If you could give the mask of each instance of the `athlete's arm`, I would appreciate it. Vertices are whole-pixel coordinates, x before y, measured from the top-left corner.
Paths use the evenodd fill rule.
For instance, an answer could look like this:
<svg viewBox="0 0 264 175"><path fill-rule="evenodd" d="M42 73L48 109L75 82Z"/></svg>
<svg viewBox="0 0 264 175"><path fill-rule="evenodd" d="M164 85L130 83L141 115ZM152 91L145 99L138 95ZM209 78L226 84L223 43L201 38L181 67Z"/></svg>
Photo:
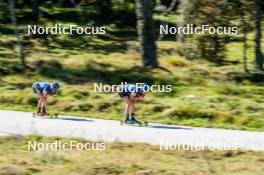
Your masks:
<svg viewBox="0 0 264 175"><path fill-rule="evenodd" d="M51 91L51 89L50 85L45 85L45 87L43 89L43 93L42 93L44 98L47 98Z"/></svg>

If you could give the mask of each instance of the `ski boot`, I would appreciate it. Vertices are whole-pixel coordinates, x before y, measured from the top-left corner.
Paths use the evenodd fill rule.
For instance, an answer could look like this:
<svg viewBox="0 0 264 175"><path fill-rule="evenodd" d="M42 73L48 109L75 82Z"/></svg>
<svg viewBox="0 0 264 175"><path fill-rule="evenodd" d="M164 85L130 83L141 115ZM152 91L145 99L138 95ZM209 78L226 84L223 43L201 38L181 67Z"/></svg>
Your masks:
<svg viewBox="0 0 264 175"><path fill-rule="evenodd" d="M33 117L40 116L41 116L42 112L41 114L41 107L38 107L38 109L36 113L35 111L32 115Z"/></svg>
<svg viewBox="0 0 264 175"><path fill-rule="evenodd" d="M138 120L134 117L132 117L131 122L133 125L140 126L148 126L148 122L147 121L143 121L143 122Z"/></svg>
<svg viewBox="0 0 264 175"><path fill-rule="evenodd" d="M138 120L134 117L132 117L130 121L130 124L140 126L142 126L143 123Z"/></svg>
<svg viewBox="0 0 264 175"><path fill-rule="evenodd" d="M46 111L45 107L43 107L42 112L39 112L38 115L41 116L47 116L48 114ZM41 111L41 110L40 109L40 111Z"/></svg>

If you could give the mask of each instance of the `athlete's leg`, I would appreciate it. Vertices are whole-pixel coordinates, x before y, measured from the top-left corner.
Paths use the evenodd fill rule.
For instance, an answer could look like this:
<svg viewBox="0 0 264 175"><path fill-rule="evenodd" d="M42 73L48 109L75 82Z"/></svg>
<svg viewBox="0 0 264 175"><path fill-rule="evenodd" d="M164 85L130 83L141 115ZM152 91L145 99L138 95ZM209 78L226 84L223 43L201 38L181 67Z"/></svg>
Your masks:
<svg viewBox="0 0 264 175"><path fill-rule="evenodd" d="M33 93L38 95L38 102L37 106L38 110L37 108L37 114L41 113L41 95L39 94L41 94L36 83L33 83L32 85L32 89Z"/></svg>
<svg viewBox="0 0 264 175"><path fill-rule="evenodd" d="M43 96L44 107L47 106L47 101L48 97L46 95L44 98Z"/></svg>
<svg viewBox="0 0 264 175"><path fill-rule="evenodd" d="M137 100L133 99L131 101L131 122L133 123L137 123L141 124L141 122L136 119L135 116L135 107L136 101Z"/></svg>
<svg viewBox="0 0 264 175"><path fill-rule="evenodd" d="M41 96L39 97L38 108L38 114L41 115L43 114L43 108L44 104L43 103L43 97Z"/></svg>
<svg viewBox="0 0 264 175"><path fill-rule="evenodd" d="M131 102L128 96L127 97L123 97L123 101L124 100L126 104L125 111L125 122L128 122L130 120L129 117L131 114Z"/></svg>
<svg viewBox="0 0 264 175"><path fill-rule="evenodd" d="M135 103L136 101L135 100L131 100L130 111L131 118L134 117L135 111Z"/></svg>
<svg viewBox="0 0 264 175"><path fill-rule="evenodd" d="M47 97L44 97L43 100L43 113L44 115L48 113L46 111L47 101Z"/></svg>
<svg viewBox="0 0 264 175"><path fill-rule="evenodd" d="M38 109L37 114L42 113L42 107L41 109L42 103L41 98L38 98Z"/></svg>
<svg viewBox="0 0 264 175"><path fill-rule="evenodd" d="M45 115L46 113L45 106L46 108L47 102L47 97L43 97L42 95L39 95L38 109L38 113L41 115Z"/></svg>

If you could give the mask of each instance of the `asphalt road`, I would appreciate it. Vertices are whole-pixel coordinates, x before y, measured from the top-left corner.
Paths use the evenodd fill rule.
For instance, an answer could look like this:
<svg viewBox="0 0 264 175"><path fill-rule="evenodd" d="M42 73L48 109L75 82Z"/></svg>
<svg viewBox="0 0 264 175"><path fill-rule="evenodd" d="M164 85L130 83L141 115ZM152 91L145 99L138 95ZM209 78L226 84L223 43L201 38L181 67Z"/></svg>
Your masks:
<svg viewBox="0 0 264 175"><path fill-rule="evenodd" d="M36 134L46 136L53 136L68 137L81 138L89 140L100 140L110 142L114 141L147 143L155 145L168 145L173 146L181 144L185 144L193 146L210 146L214 148L218 147L222 148L226 147L228 149L237 147L241 149L264 151L264 132L245 131L221 129L205 128L169 125L165 125L154 123L150 123L149 127L139 127L123 125L120 125L118 121L76 117L70 116L61 116L57 119L41 118L33 118L32 113L2 110L0 110L0 135L4 136L9 135L25 135Z"/></svg>

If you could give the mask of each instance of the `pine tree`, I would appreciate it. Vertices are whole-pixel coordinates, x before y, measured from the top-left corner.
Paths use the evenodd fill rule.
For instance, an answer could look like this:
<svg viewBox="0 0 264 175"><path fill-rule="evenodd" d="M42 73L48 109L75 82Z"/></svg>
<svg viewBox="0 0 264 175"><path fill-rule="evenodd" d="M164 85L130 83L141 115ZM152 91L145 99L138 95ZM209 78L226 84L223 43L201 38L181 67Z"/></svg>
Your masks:
<svg viewBox="0 0 264 175"><path fill-rule="evenodd" d="M138 35L140 46L140 51L144 67L150 67L148 68L157 67L158 63L156 53L156 47L154 33L154 29L152 15L152 1L146 0L136 0L136 7L137 25Z"/></svg>

